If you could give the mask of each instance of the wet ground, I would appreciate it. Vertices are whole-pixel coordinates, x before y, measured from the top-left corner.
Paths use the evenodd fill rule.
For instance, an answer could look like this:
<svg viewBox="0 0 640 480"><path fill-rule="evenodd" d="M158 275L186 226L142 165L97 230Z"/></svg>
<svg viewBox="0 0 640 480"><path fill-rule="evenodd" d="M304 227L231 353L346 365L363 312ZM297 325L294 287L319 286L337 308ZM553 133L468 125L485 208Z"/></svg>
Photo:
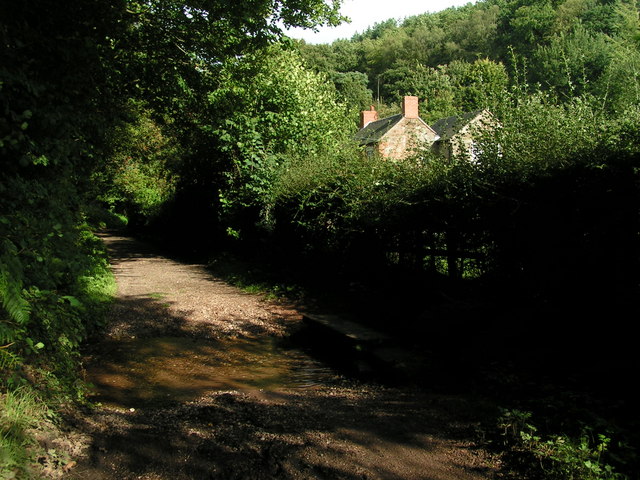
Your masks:
<svg viewBox="0 0 640 480"><path fill-rule="evenodd" d="M94 385L92 399L101 403L130 407L162 403L168 401L191 401L208 392L224 390L250 391L256 390L273 392L288 389L303 389L329 385L335 383L338 376L334 370L278 337L264 337L256 339L206 340L184 337L129 338L104 347L87 369L87 380Z"/></svg>
<svg viewBox="0 0 640 480"><path fill-rule="evenodd" d="M495 478L499 462L484 449L476 433L485 407L479 399L430 393L422 389L389 386L352 377L309 354L307 350L290 342L290 335L301 328L302 315L291 306L243 293L210 274L203 266L183 263L161 256L148 247L125 237L105 235L118 283L118 297L112 309L108 329L88 346L84 360L87 380L93 382L96 407L70 420L83 440L82 453L65 478L79 479L346 479L476 480Z"/></svg>

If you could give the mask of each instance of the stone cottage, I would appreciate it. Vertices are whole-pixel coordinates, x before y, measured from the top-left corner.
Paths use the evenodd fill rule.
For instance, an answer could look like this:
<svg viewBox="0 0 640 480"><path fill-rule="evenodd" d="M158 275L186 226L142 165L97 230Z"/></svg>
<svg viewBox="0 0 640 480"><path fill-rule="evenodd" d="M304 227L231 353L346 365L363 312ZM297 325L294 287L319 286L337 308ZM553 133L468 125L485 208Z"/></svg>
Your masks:
<svg viewBox="0 0 640 480"><path fill-rule="evenodd" d="M457 116L453 116L441 119L430 126L420 118L418 109L419 103L417 96L404 96L402 106L402 113L378 120L378 113L372 105L370 110L361 111L360 128L355 137L356 141L370 153L377 152L383 159L402 160L414 154L419 147L431 147L432 151L447 158L464 155L473 162L479 153L477 139L482 132L496 127L499 123L488 110L480 110Z"/></svg>
<svg viewBox="0 0 640 480"><path fill-rule="evenodd" d="M384 158L396 160L404 159L414 154L418 146L431 144L437 140L437 134L430 126L419 117L419 104L418 97L412 96L404 96L402 104L402 113L378 120L378 113L372 105L370 110L361 112L361 120L360 129L354 138L371 153L377 152Z"/></svg>

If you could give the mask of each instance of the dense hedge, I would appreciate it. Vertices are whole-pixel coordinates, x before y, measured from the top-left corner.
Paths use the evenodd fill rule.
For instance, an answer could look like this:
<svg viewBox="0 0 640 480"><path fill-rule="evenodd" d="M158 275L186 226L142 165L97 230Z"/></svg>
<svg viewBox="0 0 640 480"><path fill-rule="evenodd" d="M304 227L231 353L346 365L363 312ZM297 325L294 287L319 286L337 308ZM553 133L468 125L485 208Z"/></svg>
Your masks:
<svg viewBox="0 0 640 480"><path fill-rule="evenodd" d="M294 249L312 251L337 257L342 265L359 262L370 267L398 264L421 271L433 269L457 278L501 277L526 289L532 295L628 286L633 286L637 259L638 155L632 118L637 118L637 110L628 111L623 122L601 118L598 133L584 126L593 120L593 109L580 101L560 108L553 104L517 105L503 115L503 128L485 141L484 154L475 164L463 158L449 162L427 153L411 162L391 162L362 156L357 150L342 149L342 157L322 158L287 166L274 184L275 226L279 242L298 242ZM543 136L540 125L559 130Z"/></svg>

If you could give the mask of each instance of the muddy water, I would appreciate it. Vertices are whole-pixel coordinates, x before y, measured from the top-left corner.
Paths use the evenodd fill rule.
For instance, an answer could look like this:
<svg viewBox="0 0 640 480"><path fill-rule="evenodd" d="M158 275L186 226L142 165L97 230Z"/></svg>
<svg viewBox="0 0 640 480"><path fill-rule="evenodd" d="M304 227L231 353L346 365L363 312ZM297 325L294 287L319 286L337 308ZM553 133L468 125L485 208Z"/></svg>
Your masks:
<svg viewBox="0 0 640 480"><path fill-rule="evenodd" d="M258 339L237 339L224 342L180 337L160 337L120 341L99 354L86 366L87 379L93 386L93 400L104 403L130 407L143 404L192 400L209 391L222 390L260 390L273 391L292 388L311 388L334 381L338 377L330 368L318 362L300 350L286 345L280 339L269 337Z"/></svg>

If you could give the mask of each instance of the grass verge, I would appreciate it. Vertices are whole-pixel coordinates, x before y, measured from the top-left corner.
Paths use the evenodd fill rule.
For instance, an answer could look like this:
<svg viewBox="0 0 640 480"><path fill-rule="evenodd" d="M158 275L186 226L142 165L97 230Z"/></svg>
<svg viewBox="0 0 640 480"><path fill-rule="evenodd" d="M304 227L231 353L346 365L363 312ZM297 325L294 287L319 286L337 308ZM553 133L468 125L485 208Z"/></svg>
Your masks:
<svg viewBox="0 0 640 480"><path fill-rule="evenodd" d="M38 397L31 387L23 386L0 395L0 479L6 479L35 478L35 458L40 449L36 436L37 429L47 423L51 416L49 409Z"/></svg>

